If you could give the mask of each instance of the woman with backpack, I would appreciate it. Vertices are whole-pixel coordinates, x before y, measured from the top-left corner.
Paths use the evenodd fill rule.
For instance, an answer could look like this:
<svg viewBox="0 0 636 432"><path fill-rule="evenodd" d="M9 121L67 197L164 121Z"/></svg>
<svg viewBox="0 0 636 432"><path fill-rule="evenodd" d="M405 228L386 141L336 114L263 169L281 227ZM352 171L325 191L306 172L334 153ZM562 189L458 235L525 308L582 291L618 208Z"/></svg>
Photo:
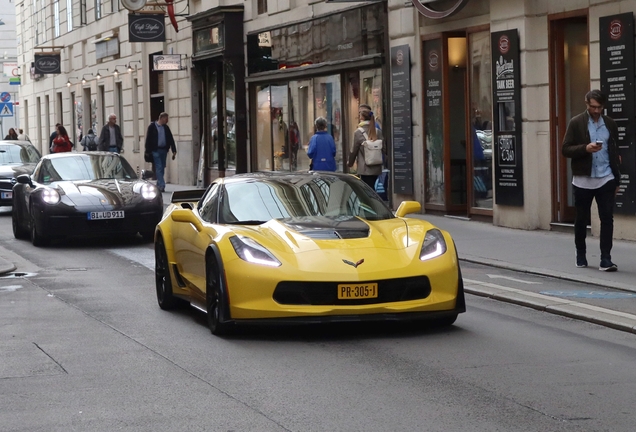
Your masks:
<svg viewBox="0 0 636 432"><path fill-rule="evenodd" d="M89 129L87 135L82 138L81 142L80 142L83 148L83 151L93 151L97 150L97 138L92 129Z"/></svg>
<svg viewBox="0 0 636 432"><path fill-rule="evenodd" d="M357 173L363 181L373 189L375 189L375 184L378 177L382 172L383 165L381 156L386 154L386 149L384 144L381 130L377 129L374 115L372 111L365 107L361 107L359 112L360 122L354 134L353 141L353 146L349 155L348 166L353 167L354 163L357 163ZM373 153L377 153L380 148L379 162L377 157L371 157ZM370 164L370 161L379 163ZM370 154L365 156L365 152Z"/></svg>
<svg viewBox="0 0 636 432"><path fill-rule="evenodd" d="M52 151L53 153L68 152L72 152L73 145L71 141L65 128L61 124L57 128L57 136L53 140L53 144Z"/></svg>

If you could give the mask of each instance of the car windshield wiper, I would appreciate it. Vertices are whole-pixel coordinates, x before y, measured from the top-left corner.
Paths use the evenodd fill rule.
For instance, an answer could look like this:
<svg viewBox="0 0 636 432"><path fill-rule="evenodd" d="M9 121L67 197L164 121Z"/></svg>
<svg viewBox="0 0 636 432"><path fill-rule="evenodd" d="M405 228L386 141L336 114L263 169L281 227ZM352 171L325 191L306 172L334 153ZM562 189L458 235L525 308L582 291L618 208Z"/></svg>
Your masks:
<svg viewBox="0 0 636 432"><path fill-rule="evenodd" d="M268 221L250 220L244 220L246 221L227 222L227 224L246 225L260 225L265 223Z"/></svg>

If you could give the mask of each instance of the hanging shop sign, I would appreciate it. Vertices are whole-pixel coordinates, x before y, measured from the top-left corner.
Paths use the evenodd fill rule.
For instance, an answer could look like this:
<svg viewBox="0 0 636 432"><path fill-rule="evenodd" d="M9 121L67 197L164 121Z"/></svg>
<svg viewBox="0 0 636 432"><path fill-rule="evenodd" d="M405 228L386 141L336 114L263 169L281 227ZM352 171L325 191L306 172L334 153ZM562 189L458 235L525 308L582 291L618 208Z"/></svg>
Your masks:
<svg viewBox="0 0 636 432"><path fill-rule="evenodd" d="M409 45L391 47L391 108L393 116L392 126L393 152L393 187L395 194L413 194L413 163L412 130L411 94L410 73L410 50Z"/></svg>
<svg viewBox="0 0 636 432"><path fill-rule="evenodd" d="M636 214L636 152L634 140L635 126L635 93L634 81L635 71L634 48L634 20L632 12L604 17L599 18L600 75L601 90L607 97L606 109L605 114L615 120L619 130L618 149L621 161L620 166L621 177L615 203L615 209L617 213L628 214Z"/></svg>
<svg viewBox="0 0 636 432"><path fill-rule="evenodd" d="M521 136L521 104L519 39L517 29L491 33L492 59L492 79L494 116L493 121L494 155L495 171L494 175L495 187L495 202L499 205L524 206L522 145Z"/></svg>
<svg viewBox="0 0 636 432"><path fill-rule="evenodd" d="M459 12L467 4L469 0L457 0L450 2L447 0L412 0L413 4L420 13L428 18L435 19L442 19L453 15Z"/></svg>
<svg viewBox="0 0 636 432"><path fill-rule="evenodd" d="M172 55L163 54L161 55L152 55L152 71L177 71L183 69L182 61L182 57L180 54L176 54Z"/></svg>
<svg viewBox="0 0 636 432"><path fill-rule="evenodd" d="M159 14L129 14L129 42L165 42L165 17L163 13Z"/></svg>
<svg viewBox="0 0 636 432"><path fill-rule="evenodd" d="M61 68L60 53L50 53L48 54L34 54L34 73L43 75L46 74L61 74Z"/></svg>

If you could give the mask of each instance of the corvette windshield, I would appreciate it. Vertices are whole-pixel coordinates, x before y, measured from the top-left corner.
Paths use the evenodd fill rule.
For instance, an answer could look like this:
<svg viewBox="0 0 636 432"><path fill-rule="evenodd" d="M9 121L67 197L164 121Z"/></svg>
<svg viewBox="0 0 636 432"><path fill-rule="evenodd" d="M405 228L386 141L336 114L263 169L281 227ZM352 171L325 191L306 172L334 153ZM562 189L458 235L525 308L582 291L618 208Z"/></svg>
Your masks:
<svg viewBox="0 0 636 432"><path fill-rule="evenodd" d="M42 164L39 181L46 183L57 181L74 181L104 179L110 179L127 180L136 179L137 175L127 161L121 157L113 155L91 155L79 154L72 156L48 159L45 159Z"/></svg>
<svg viewBox="0 0 636 432"><path fill-rule="evenodd" d="M344 216L355 216L369 220L380 220L394 218L393 213L375 193L371 188L361 181L352 177L326 176L291 176L287 177L260 179L248 182L227 184L222 198L220 210L220 219L222 223L263 223L271 219L317 216L335 217Z"/></svg>

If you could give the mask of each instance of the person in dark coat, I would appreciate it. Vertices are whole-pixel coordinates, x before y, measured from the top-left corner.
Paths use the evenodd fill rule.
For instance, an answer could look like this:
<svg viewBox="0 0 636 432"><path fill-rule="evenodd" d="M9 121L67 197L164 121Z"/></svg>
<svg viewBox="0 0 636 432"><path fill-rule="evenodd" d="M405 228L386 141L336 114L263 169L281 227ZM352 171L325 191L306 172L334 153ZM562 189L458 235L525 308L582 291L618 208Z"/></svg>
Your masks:
<svg viewBox="0 0 636 432"><path fill-rule="evenodd" d="M307 153L308 157L312 160L312 169L318 171L336 171L336 160L335 162L336 149L335 142L332 136L327 133L327 120L322 117L318 117L315 121L316 130L315 134L311 137Z"/></svg>
<svg viewBox="0 0 636 432"><path fill-rule="evenodd" d="M116 114L113 113L109 115L108 122L102 129L98 141L98 150L103 151L107 151L121 154L123 146L123 135L122 137L120 126L116 124L117 118Z"/></svg>
<svg viewBox="0 0 636 432"><path fill-rule="evenodd" d="M18 135L15 130L14 128L10 128L7 135L6 135L4 139L7 140L18 140Z"/></svg>
<svg viewBox="0 0 636 432"><path fill-rule="evenodd" d="M600 271L617 271L617 266L611 261L611 252L613 240L613 214L616 194L618 193L621 175L619 168L620 160L618 152L618 128L614 120L602 114L607 97L598 90L592 90L585 95L587 110L571 119L568 125L562 146L562 155L571 159L572 181L575 207L576 211L575 226L576 267L587 267L586 250L586 231L590 218L592 201L596 200L600 222Z"/></svg>
<svg viewBox="0 0 636 432"><path fill-rule="evenodd" d="M172 150L172 160L176 158L177 151L174 139L170 129L167 124L169 120L169 116L167 112L162 112L157 121L151 123L148 127L145 140L145 151L152 153L155 168L158 188L165 193L165 181L164 176L168 151Z"/></svg>

